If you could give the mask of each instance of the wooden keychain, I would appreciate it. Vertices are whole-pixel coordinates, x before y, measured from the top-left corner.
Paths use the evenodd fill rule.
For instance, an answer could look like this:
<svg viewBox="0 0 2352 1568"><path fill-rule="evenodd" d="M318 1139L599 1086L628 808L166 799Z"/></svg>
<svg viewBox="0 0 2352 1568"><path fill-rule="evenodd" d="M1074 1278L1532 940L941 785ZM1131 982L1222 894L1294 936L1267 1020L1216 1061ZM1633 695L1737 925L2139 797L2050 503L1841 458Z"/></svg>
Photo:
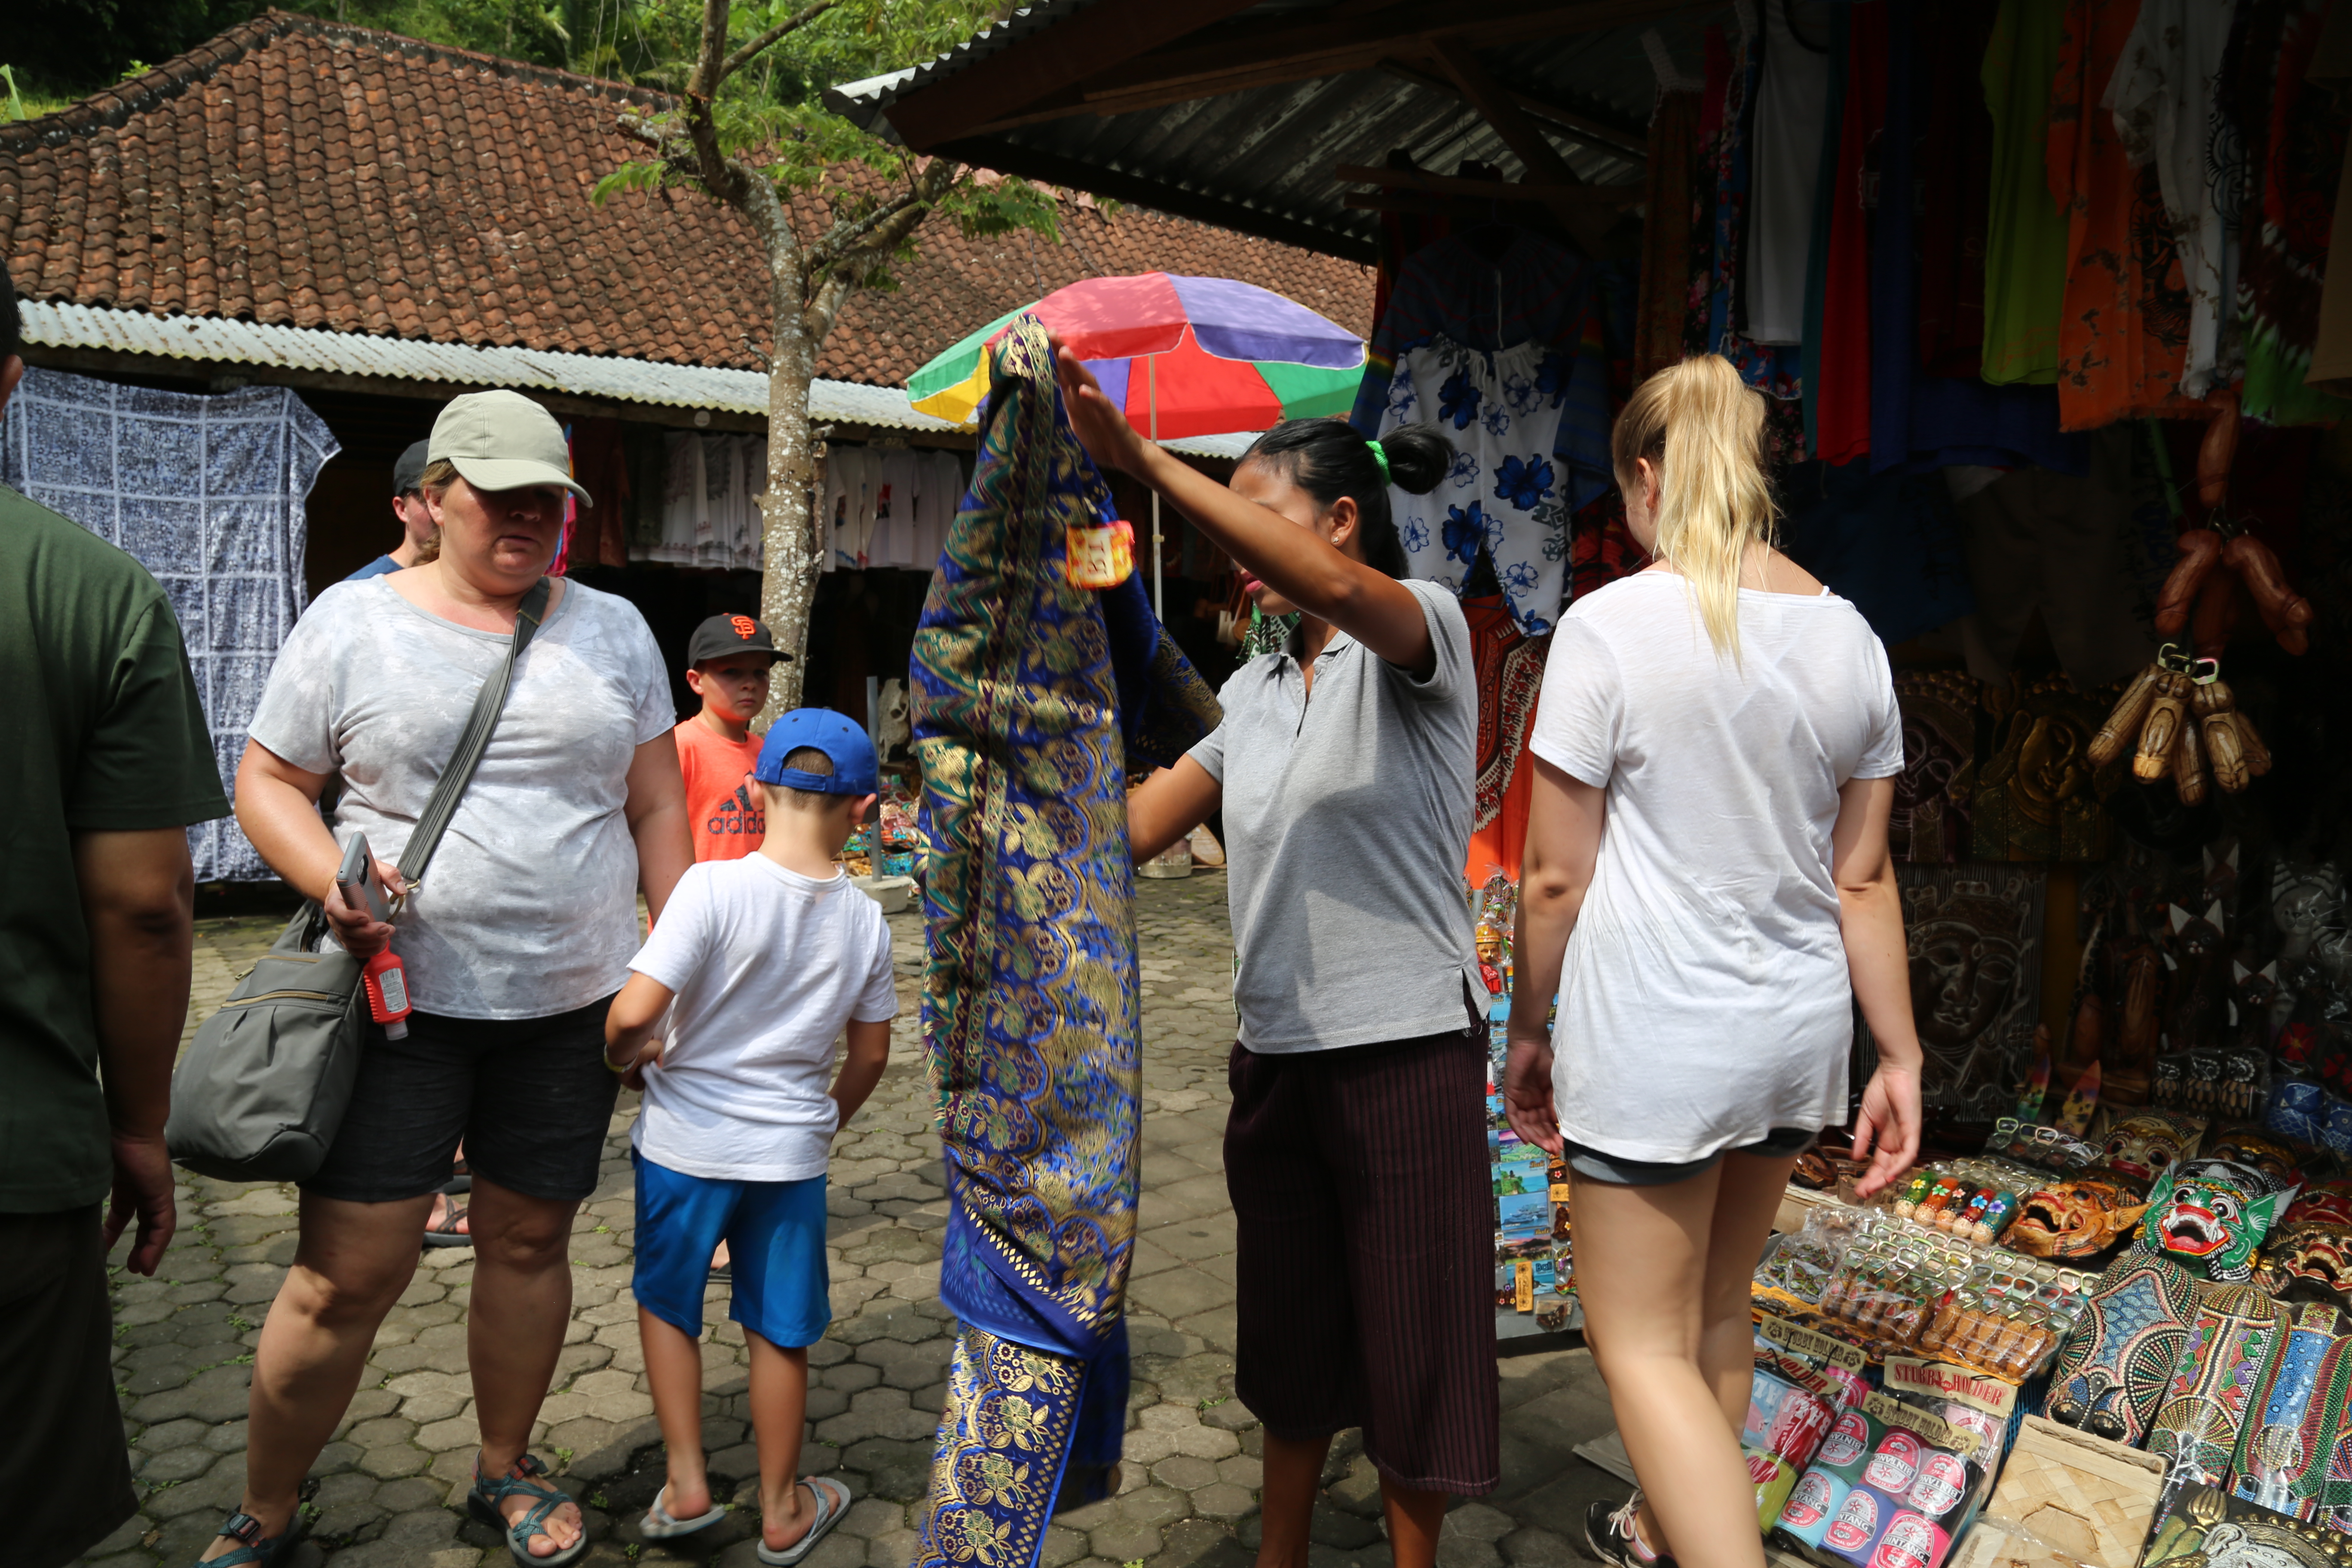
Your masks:
<svg viewBox="0 0 2352 1568"><path fill-rule="evenodd" d="M2192 658L2175 644L2166 643L2154 662L2132 679L2086 751L2094 766L2106 766L2131 750L2134 777L2147 784L2171 777L2182 804L2193 806L2204 801L2212 784L2227 794L2238 794L2271 768L2271 756L2248 718L2236 709L2233 692L2220 679L2218 658Z"/></svg>

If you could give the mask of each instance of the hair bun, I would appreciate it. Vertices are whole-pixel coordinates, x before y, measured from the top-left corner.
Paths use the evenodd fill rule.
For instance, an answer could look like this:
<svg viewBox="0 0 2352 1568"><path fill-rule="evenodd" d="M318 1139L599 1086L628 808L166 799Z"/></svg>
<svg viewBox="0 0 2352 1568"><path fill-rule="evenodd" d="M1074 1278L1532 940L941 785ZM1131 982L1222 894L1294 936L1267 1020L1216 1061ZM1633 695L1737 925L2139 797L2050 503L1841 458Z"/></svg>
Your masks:
<svg viewBox="0 0 2352 1568"><path fill-rule="evenodd" d="M1386 459L1391 483L1411 494L1429 494L1451 470L1455 455L1454 445L1432 424L1417 424L1400 427L1382 436L1377 443Z"/></svg>

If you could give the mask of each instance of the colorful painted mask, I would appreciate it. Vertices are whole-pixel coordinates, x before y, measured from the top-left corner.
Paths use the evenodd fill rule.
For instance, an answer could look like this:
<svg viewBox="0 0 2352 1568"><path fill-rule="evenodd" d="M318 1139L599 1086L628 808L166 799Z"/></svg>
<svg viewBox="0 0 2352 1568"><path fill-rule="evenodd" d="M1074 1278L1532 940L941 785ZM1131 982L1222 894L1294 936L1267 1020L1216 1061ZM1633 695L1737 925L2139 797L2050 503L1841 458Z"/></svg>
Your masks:
<svg viewBox="0 0 2352 1568"><path fill-rule="evenodd" d="M2282 1142L2251 1128L2221 1132L2209 1137L2204 1152L2210 1158L2228 1161L2261 1171L2283 1187L2296 1185L2302 1181L2301 1163L2293 1150ZM2347 1207L2347 1218L2352 1218L2352 1207ZM2352 1196L2347 1196L2347 1205L2352 1205Z"/></svg>
<svg viewBox="0 0 2352 1568"><path fill-rule="evenodd" d="M2201 1119L2151 1111L2133 1115L2116 1121L2109 1131L2101 1148L2105 1165L2142 1181L2152 1181L2196 1152L2206 1124Z"/></svg>
<svg viewBox="0 0 2352 1568"><path fill-rule="evenodd" d="M2247 1186L2202 1169L2194 1174L2177 1173L2165 1178L2151 1194L2141 1230L2144 1241L2215 1281L2236 1282L2249 1279L2253 1250L2269 1230L2284 1196L2277 1193L2253 1194Z"/></svg>
<svg viewBox="0 0 2352 1568"><path fill-rule="evenodd" d="M2308 1222L2322 1222L2352 1226L2352 1180L2333 1179L2309 1184L2286 1213L2282 1223L2289 1226Z"/></svg>
<svg viewBox="0 0 2352 1568"><path fill-rule="evenodd" d="M2352 1301L2352 1226L2327 1221L2305 1222L2285 1226L2273 1235L2264 1250L2264 1277L2267 1287L2281 1297L2315 1298L2337 1301Z"/></svg>
<svg viewBox="0 0 2352 1568"><path fill-rule="evenodd" d="M2021 1202L2019 1216L2002 1239L2005 1245L2021 1253L2042 1258L2081 1258L2095 1256L2131 1230L2147 1208L2136 1193L2120 1181L2094 1177L2053 1184L2029 1194Z"/></svg>

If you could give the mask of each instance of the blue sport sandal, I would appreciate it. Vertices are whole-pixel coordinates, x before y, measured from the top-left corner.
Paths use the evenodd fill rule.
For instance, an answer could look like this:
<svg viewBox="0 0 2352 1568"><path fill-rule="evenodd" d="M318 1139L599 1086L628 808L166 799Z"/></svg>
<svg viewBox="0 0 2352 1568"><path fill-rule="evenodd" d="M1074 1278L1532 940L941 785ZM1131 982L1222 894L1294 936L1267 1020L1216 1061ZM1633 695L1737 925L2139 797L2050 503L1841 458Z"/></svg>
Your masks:
<svg viewBox="0 0 2352 1568"><path fill-rule="evenodd" d="M277 1537L263 1537L261 1521L242 1511L233 1513L216 1534L240 1542L239 1547L203 1564L201 1568L268 1568L286 1559L307 1534L308 1524L303 1507L299 1503L285 1530Z"/></svg>
<svg viewBox="0 0 2352 1568"><path fill-rule="evenodd" d="M547 1533L546 1523L560 1507L574 1500L558 1488L534 1479L548 1474L542 1461L526 1452L505 1476L493 1479L481 1475L478 1455L477 1474L467 1498L468 1510L477 1520L504 1531L510 1556L520 1568L562 1568L584 1556L591 1545L583 1518L581 1537L571 1546L541 1556L530 1552L529 1542L533 1536ZM528 1512L510 1525L497 1505L508 1498L520 1495L537 1500Z"/></svg>

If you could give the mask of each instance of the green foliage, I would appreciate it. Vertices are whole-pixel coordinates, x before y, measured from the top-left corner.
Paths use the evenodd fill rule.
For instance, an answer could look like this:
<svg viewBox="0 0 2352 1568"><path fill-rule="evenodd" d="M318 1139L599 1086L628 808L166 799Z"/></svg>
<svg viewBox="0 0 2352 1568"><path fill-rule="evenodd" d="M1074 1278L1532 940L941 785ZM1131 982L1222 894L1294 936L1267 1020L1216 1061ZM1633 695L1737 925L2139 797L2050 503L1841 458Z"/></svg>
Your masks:
<svg viewBox="0 0 2352 1568"><path fill-rule="evenodd" d="M823 88L913 66L956 46L1001 16L992 0L843 0L767 47L720 87L710 114L721 151L770 180L789 203L793 193L824 190L835 235L856 231L912 190L920 162L906 150L874 137L824 107ZM590 30L585 50L605 73L681 95L699 57L702 0L629 0L625 24ZM964 176L935 201L931 209L973 237L1026 228L1058 242L1057 211L1051 195L1023 179ZM671 114L647 127L670 138L667 156L625 163L600 181L593 195L600 203L619 193L700 184L682 138L682 116ZM729 49L738 50L807 8L808 0L741 0L730 9ZM863 288L895 288L887 262L913 256L911 234L856 279ZM803 244L822 243L824 236L799 235Z"/></svg>

